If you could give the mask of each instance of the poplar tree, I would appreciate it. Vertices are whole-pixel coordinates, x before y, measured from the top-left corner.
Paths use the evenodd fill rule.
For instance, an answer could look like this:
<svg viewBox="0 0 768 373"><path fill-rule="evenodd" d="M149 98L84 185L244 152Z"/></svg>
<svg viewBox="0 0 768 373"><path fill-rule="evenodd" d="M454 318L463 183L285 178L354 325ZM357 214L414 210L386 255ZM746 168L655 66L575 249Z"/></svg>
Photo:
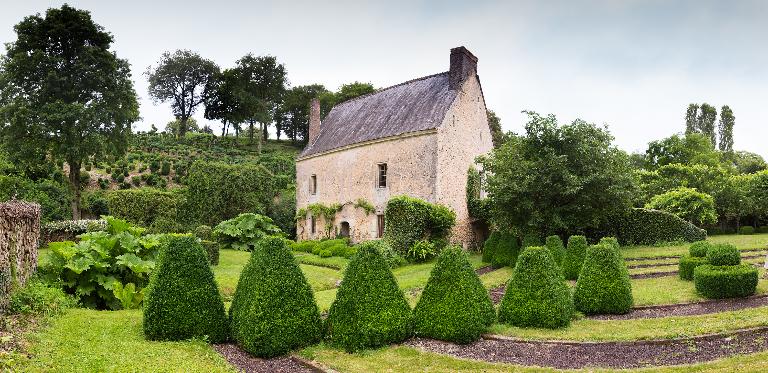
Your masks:
<svg viewBox="0 0 768 373"><path fill-rule="evenodd" d="M730 107L726 105L721 108L721 111L719 125L719 150L725 152L731 152L733 149L733 129L735 122L735 117Z"/></svg>

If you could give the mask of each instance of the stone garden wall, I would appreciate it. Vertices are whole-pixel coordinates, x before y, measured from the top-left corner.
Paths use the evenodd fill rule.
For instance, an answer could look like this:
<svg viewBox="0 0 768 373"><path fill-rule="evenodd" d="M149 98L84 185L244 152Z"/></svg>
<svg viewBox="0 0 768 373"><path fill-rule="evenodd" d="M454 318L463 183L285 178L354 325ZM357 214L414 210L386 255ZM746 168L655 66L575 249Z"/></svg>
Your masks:
<svg viewBox="0 0 768 373"><path fill-rule="evenodd" d="M40 236L40 205L16 200L0 204L0 309L5 307L11 288L16 285L22 286L35 271L37 263L38 247L38 240Z"/></svg>

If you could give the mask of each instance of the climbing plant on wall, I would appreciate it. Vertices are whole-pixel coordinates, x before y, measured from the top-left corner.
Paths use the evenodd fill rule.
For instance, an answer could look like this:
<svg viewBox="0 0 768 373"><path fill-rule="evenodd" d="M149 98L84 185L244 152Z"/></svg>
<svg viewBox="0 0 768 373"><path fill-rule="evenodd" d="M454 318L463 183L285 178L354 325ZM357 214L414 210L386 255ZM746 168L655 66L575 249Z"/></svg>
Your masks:
<svg viewBox="0 0 768 373"><path fill-rule="evenodd" d="M417 242L426 240L434 242L440 242L444 247L444 242L455 222L456 214L445 206L430 203L419 199L406 196L399 196L390 199L385 210L385 219L386 225L385 238L400 255L406 256L408 252ZM437 251L443 248L439 247Z"/></svg>

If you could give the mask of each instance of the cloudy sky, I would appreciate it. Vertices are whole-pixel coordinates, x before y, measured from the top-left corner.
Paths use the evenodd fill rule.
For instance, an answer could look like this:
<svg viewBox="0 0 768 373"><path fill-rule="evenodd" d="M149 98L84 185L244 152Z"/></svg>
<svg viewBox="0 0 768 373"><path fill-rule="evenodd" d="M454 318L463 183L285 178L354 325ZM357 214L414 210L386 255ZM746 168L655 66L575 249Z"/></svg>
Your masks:
<svg viewBox="0 0 768 373"><path fill-rule="evenodd" d="M144 72L164 51L189 48L227 68L246 53L275 55L287 68L291 85L321 83L334 90L341 84L357 80L384 87L410 79L447 70L450 47L464 45L480 58L478 67L488 106L499 114L506 130L520 131L525 121L522 109L556 114L562 122L580 118L609 127L620 147L628 151L644 150L647 142L682 131L685 108L690 102L706 102L715 106L730 105L736 115L735 148L755 152L768 158L768 121L765 114L768 108L768 1L651 1L452 1L244 1L70 0L68 4L91 11L93 18L115 36L114 50L132 64L143 120L135 129L146 130L152 122L161 127L172 118L169 106L149 101ZM65 1L0 1L0 43L16 40L12 27L24 17L60 5ZM195 116L203 123L201 111Z"/></svg>

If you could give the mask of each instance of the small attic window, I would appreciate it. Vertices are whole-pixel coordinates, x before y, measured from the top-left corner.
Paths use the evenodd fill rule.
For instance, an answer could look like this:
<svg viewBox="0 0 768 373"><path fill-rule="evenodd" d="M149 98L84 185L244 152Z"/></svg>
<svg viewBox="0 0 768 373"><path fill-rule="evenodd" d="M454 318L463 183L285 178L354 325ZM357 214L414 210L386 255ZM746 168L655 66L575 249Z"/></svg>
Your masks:
<svg viewBox="0 0 768 373"><path fill-rule="evenodd" d="M317 179L316 175L312 174L310 178L310 191L311 195L316 195L317 193Z"/></svg>
<svg viewBox="0 0 768 373"><path fill-rule="evenodd" d="M377 182L378 188L386 188L387 186L387 164L385 163L381 163L379 164L378 165L378 173Z"/></svg>

